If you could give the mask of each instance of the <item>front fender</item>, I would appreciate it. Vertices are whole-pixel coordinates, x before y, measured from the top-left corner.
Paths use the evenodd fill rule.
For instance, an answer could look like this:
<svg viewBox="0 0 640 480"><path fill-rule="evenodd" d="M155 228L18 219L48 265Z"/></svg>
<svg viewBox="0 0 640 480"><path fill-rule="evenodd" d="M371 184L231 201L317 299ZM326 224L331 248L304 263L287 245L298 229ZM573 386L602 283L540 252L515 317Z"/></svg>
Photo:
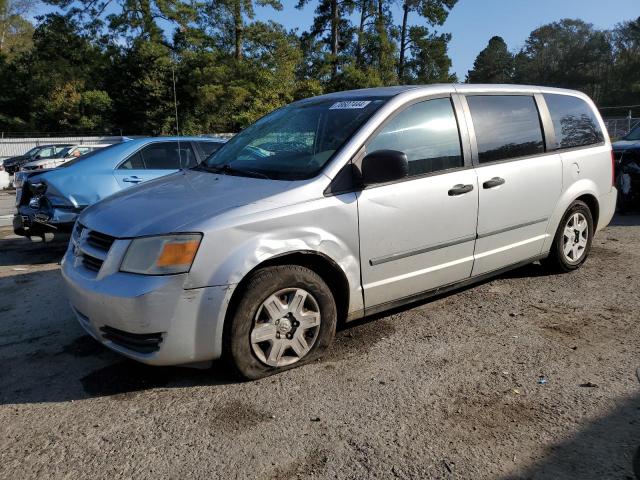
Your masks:
<svg viewBox="0 0 640 480"><path fill-rule="evenodd" d="M226 228L221 227L212 232L206 231L187 282L187 289L218 285L229 285L233 288L243 280L247 274L264 262L273 258L292 253L305 252L319 253L340 267L349 284L349 312L361 310L363 306L360 282L359 247L356 199L354 193L341 196L323 198L299 205L271 210L247 217Z"/></svg>

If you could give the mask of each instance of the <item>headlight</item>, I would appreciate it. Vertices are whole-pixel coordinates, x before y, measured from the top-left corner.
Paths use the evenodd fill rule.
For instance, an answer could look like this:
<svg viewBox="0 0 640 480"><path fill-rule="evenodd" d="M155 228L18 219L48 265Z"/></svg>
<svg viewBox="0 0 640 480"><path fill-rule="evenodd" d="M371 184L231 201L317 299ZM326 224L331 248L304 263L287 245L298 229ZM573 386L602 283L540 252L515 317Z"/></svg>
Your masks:
<svg viewBox="0 0 640 480"><path fill-rule="evenodd" d="M155 275L186 273L190 269L202 238L202 234L178 234L172 235L139 238L132 241L128 248L119 271L140 274Z"/></svg>

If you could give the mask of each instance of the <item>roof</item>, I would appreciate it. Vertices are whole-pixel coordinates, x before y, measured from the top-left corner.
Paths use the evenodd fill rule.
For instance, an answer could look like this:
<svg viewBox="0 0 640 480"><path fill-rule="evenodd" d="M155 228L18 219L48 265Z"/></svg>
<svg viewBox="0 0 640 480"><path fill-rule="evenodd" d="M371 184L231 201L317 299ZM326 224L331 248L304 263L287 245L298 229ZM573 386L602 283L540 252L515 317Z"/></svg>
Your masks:
<svg viewBox="0 0 640 480"><path fill-rule="evenodd" d="M397 86L369 88L336 92L301 100L296 104L302 104L308 101L349 99L366 98L390 98L406 92L420 90L428 94L431 90L440 92L444 90L463 93L472 91L491 92L516 92L520 91L547 92L561 93L584 96L581 92L573 90L530 85L506 84L441 84L415 85L401 85Z"/></svg>
<svg viewBox="0 0 640 480"><path fill-rule="evenodd" d="M37 145L36 148L45 148L52 147L73 146L76 144L70 143L57 143L55 144L51 144Z"/></svg>
<svg viewBox="0 0 640 480"><path fill-rule="evenodd" d="M213 142L222 143L226 141L226 140L222 138L199 136L161 136L157 137L140 137L131 139L126 141L126 143L133 142L149 142L150 140L157 141L198 141Z"/></svg>

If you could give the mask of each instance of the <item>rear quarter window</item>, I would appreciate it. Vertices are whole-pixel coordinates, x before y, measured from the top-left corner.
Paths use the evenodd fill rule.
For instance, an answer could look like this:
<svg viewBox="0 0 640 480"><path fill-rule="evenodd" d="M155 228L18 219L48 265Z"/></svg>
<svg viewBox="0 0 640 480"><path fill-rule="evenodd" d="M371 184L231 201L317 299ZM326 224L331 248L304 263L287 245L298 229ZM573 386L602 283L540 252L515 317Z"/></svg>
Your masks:
<svg viewBox="0 0 640 480"><path fill-rule="evenodd" d="M543 94L544 98L551 116L554 127L556 142L555 149L562 149L579 147L602 143L605 139L596 116L591 107L581 98L569 95L555 94Z"/></svg>
<svg viewBox="0 0 640 480"><path fill-rule="evenodd" d="M477 141L479 162L485 163L544 153L544 145L539 115L533 96L525 95L474 95L467 98Z"/></svg>
<svg viewBox="0 0 640 480"><path fill-rule="evenodd" d="M204 158L208 157L219 149L222 145L222 143L209 141L201 141L196 143L202 152Z"/></svg>

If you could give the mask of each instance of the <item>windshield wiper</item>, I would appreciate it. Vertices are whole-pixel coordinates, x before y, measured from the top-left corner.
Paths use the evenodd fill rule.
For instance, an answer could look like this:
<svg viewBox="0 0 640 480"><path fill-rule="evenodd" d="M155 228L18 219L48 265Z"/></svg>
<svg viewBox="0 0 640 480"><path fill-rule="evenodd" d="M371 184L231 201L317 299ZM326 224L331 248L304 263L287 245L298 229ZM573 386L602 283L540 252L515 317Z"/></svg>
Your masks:
<svg viewBox="0 0 640 480"><path fill-rule="evenodd" d="M209 166L203 163L193 168L208 171L214 173L218 173L234 175L253 177L268 179L272 179L267 175L260 172L235 168L228 164L217 166Z"/></svg>

